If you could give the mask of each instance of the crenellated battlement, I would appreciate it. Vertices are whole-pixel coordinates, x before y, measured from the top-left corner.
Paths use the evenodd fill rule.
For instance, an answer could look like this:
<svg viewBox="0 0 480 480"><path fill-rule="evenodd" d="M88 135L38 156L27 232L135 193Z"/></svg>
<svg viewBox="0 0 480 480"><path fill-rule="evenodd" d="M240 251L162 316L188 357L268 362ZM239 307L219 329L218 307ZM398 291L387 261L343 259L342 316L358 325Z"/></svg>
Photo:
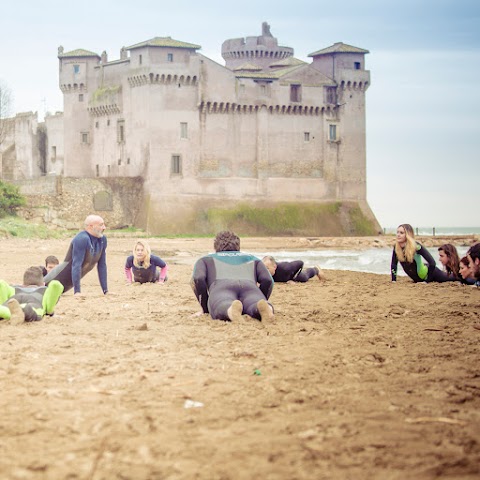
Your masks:
<svg viewBox="0 0 480 480"><path fill-rule="evenodd" d="M128 82L131 87L136 87L145 85L150 84L172 84L188 86L196 86L198 81L197 76L193 75L162 74L154 73L132 76L128 77Z"/></svg>
<svg viewBox="0 0 480 480"><path fill-rule="evenodd" d="M345 90L349 90L366 91L370 85L368 81L362 82L361 80L360 82L354 81L341 81L339 87L340 89Z"/></svg>
<svg viewBox="0 0 480 480"><path fill-rule="evenodd" d="M253 50L249 50L241 49L243 50L223 51L222 56L227 62L227 59L238 59L243 60L256 59L254 58L260 59L279 60L287 58L293 56L293 49L286 47L280 47L275 50L261 50L257 49Z"/></svg>
<svg viewBox="0 0 480 480"><path fill-rule="evenodd" d="M121 109L119 105L115 104L111 105L104 105L92 107L88 107L88 111L91 115L96 117L113 115L121 113Z"/></svg>
<svg viewBox="0 0 480 480"><path fill-rule="evenodd" d="M319 116L325 114L331 114L335 112L336 108L334 105L322 106L292 105L268 105L264 104L260 105L248 104L240 104L228 102L214 102L204 101L199 104L199 109L202 113L217 114L231 113L242 114L253 114L259 112L264 106L269 114L290 115Z"/></svg>
<svg viewBox="0 0 480 480"><path fill-rule="evenodd" d="M87 86L83 83L74 83L72 84L60 84L60 89L63 93L82 92L86 92L87 90Z"/></svg>

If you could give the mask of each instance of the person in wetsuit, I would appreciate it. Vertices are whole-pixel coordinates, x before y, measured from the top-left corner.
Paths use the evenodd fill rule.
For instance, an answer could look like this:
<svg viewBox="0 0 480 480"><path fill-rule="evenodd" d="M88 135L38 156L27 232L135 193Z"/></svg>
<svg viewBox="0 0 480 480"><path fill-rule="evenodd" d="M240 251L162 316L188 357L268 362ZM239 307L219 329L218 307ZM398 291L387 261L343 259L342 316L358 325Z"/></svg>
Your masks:
<svg viewBox="0 0 480 480"><path fill-rule="evenodd" d="M240 320L243 313L262 321L269 321L274 319L273 306L267 301L272 293L274 282L266 267L261 260L252 255L240 252L240 238L231 231L222 231L217 234L214 241L215 253L202 257L195 263L191 281L191 285L196 297L200 304L204 313L210 313L212 319L236 321Z"/></svg>
<svg viewBox="0 0 480 480"><path fill-rule="evenodd" d="M104 220L99 215L90 215L86 217L84 224L85 229L74 237L70 245L65 258L63 262L48 273L44 278L46 284L53 280L58 280L64 287L65 292L73 288L74 290L74 295L81 295L81 285L80 280L97 265L98 276L102 290L104 294L108 294L106 256L107 240L104 235L105 225Z"/></svg>
<svg viewBox="0 0 480 480"><path fill-rule="evenodd" d="M465 256L460 259L459 268L459 274L461 278L461 280L460 280L462 284L471 285L475 285L476 280L475 279L472 271L470 267L470 263L468 258L469 257Z"/></svg>
<svg viewBox="0 0 480 480"><path fill-rule="evenodd" d="M469 260L469 264L472 274L475 279L475 286L480 287L480 243L477 243L468 249L466 256Z"/></svg>
<svg viewBox="0 0 480 480"><path fill-rule="evenodd" d="M42 267L30 267L25 271L23 279L23 285L10 285L3 280L0 280L0 320L4 319L9 320L14 323L37 321L41 320L45 314L49 315L53 315L54 309L63 291L63 287L61 283L54 280L49 283L48 287L44 285Z"/></svg>
<svg viewBox="0 0 480 480"><path fill-rule="evenodd" d="M322 281L325 280L325 275L319 266L312 267L304 269L304 262L300 260L279 262L276 262L273 256L266 256L261 260L266 266L272 276L274 281L283 283L294 282L304 283L316 276Z"/></svg>
<svg viewBox="0 0 480 480"><path fill-rule="evenodd" d="M133 250L133 255L127 257L124 270L127 282L129 285L133 282L144 283L164 283L167 279L167 272L168 268L166 263L159 257L151 254L151 249L148 243L143 240L138 240L135 244Z"/></svg>
<svg viewBox="0 0 480 480"><path fill-rule="evenodd" d="M57 257L52 255L46 257L45 262L45 266L43 267L44 266L41 267L43 275L44 276L45 276L54 268L60 263Z"/></svg>
<svg viewBox="0 0 480 480"><path fill-rule="evenodd" d="M436 267L436 262L428 250L415 240L414 236L413 227L409 224L402 224L397 227L396 243L393 249L391 264L391 278L394 283L397 278L397 271L398 261L401 264L406 274L415 282L442 282L453 281L456 279L449 276ZM427 261L426 265L423 260Z"/></svg>

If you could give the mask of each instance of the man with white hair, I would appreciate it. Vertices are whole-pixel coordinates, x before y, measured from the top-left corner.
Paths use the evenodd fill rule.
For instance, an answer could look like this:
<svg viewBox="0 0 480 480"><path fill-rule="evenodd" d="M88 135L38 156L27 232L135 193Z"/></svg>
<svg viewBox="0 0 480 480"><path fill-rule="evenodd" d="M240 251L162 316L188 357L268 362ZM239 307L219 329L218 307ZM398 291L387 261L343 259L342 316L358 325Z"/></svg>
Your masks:
<svg viewBox="0 0 480 480"><path fill-rule="evenodd" d="M52 280L58 280L64 287L64 292L74 288L74 295L81 295L80 279L97 265L98 274L101 287L104 294L108 293L107 280L106 252L107 240L104 235L105 225L103 218L97 215L90 215L86 217L84 224L84 230L77 234L72 240L64 261L48 273L44 278L45 284L48 284Z"/></svg>

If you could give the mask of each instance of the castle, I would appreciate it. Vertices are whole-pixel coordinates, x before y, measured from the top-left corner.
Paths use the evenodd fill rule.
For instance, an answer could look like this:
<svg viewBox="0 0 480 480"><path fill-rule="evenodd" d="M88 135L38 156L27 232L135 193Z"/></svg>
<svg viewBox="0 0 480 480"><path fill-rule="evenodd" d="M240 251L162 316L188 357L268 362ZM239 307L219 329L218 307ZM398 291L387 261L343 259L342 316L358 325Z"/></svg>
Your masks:
<svg viewBox="0 0 480 480"><path fill-rule="evenodd" d="M366 50L341 43L310 53L311 63L296 59L292 48L279 45L268 24L263 22L261 36L227 39L222 46L223 66L199 53L200 46L166 37L156 37L121 49L120 58L109 62L106 52L100 54L80 49L66 52L59 46L59 84L64 97L64 114L46 117L47 142L44 171L67 177L84 178L142 178L144 199L139 223L153 233L191 231L201 212L214 208L233 208L241 202L267 207L283 203L307 204L342 201L357 203L366 215L376 223L366 201L366 146L365 93L370 84L370 72L364 68Z"/></svg>

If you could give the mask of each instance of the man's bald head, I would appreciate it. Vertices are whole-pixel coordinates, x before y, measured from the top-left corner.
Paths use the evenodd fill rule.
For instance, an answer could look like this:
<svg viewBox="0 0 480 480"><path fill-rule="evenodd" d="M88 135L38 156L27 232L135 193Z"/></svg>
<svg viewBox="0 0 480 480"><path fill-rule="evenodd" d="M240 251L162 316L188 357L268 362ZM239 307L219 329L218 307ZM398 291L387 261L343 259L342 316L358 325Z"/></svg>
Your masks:
<svg viewBox="0 0 480 480"><path fill-rule="evenodd" d="M106 227L103 218L97 215L92 215L87 216L84 222L85 229L89 234L98 238L101 238Z"/></svg>

